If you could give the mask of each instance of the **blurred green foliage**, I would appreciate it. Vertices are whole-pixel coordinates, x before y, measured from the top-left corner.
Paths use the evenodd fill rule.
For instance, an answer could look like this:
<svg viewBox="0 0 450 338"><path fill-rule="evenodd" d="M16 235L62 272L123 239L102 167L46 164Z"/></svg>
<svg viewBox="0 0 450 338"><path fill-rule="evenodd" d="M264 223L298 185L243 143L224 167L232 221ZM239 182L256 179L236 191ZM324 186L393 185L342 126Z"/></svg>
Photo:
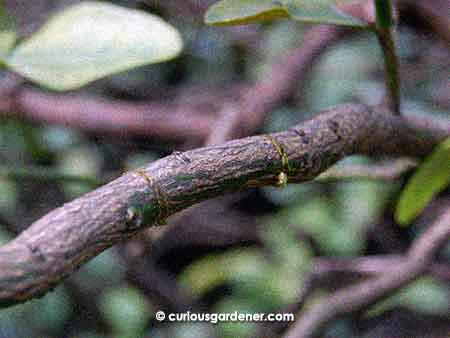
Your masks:
<svg viewBox="0 0 450 338"><path fill-rule="evenodd" d="M103 292L100 299L100 310L108 323L111 325L113 334L114 336L126 338L132 338L142 336L145 330L148 321L150 317L151 309L149 305L136 289L128 287L128 288L121 287L108 290Z"/></svg>
<svg viewBox="0 0 450 338"><path fill-rule="evenodd" d="M398 222L403 225L407 225L422 212L425 207L432 201L434 197L446 188L450 183L450 138L439 144L436 148L422 163L405 187L399 199L395 215Z"/></svg>

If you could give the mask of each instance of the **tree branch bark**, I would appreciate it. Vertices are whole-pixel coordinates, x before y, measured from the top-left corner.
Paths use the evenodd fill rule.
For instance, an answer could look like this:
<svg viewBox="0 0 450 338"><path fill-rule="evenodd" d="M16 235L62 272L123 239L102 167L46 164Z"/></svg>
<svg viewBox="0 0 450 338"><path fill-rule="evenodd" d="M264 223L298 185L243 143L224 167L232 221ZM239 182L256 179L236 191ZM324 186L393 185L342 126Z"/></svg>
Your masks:
<svg viewBox="0 0 450 338"><path fill-rule="evenodd" d="M34 223L13 241L0 248L0 306L13 305L44 294L80 266L109 247L134 235L146 227L162 223L166 217L190 206L213 197L247 188L278 184L280 172L286 173L289 182L295 183L311 180L343 157L353 154L407 156L426 156L434 146L450 134L450 125L435 127L426 124L418 126L416 122L388 113L380 112L360 104L344 104L333 108L311 119L284 132L235 140L219 146L208 147L171 155L133 172L128 173L104 186L56 209Z"/></svg>

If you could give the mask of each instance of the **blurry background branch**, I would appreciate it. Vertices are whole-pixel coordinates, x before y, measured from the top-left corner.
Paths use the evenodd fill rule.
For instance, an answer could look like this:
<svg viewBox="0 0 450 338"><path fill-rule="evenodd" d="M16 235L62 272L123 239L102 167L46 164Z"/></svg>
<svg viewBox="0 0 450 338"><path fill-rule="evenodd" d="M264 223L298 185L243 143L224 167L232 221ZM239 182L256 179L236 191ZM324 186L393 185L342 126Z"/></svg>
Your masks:
<svg viewBox="0 0 450 338"><path fill-rule="evenodd" d="M373 277L367 281L357 284L336 292L313 306L302 314L299 319L288 331L284 337L287 338L305 338L314 337L329 322L339 316L363 310L383 298L391 294L400 288L410 283L428 271L431 263L434 257L443 246L447 243L450 236L450 204L447 208L441 212L434 223L423 234L419 236L405 255L404 261L401 264L388 266L385 272L379 276Z"/></svg>

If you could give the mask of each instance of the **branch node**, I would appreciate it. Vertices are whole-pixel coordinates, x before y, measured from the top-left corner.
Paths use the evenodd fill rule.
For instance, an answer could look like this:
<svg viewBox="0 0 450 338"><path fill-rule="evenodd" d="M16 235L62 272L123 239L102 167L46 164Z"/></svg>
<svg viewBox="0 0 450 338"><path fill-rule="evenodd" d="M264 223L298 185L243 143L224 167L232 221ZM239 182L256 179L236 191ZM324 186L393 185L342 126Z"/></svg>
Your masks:
<svg viewBox="0 0 450 338"><path fill-rule="evenodd" d="M269 135L264 135L264 138L270 142L274 147L279 155L281 159L282 167L281 171L278 176L277 186L281 187L285 187L287 185L288 181L288 176L291 172L290 164L289 163L289 159L283 147L273 136Z"/></svg>
<svg viewBox="0 0 450 338"><path fill-rule="evenodd" d="M169 213L169 203L166 196L162 192L159 186L154 179L143 170L138 169L134 171L134 174L144 179L147 183L149 187L153 190L158 207L158 215L155 220L155 224L159 226L160 225L166 225L166 219ZM127 210L127 218L131 221L137 217L139 217L139 213L136 213L136 209L132 207Z"/></svg>

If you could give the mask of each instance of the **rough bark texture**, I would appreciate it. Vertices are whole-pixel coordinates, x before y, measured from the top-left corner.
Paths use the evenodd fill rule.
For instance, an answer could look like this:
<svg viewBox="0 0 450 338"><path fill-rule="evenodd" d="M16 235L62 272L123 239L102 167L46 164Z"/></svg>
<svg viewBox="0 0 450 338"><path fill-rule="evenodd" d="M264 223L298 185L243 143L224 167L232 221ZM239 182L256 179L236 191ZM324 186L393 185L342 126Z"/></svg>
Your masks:
<svg viewBox="0 0 450 338"><path fill-rule="evenodd" d="M423 156L430 152L434 146L450 133L450 127L421 124L387 113L379 112L360 104L348 104L335 107L306 122L280 133L251 137L233 141L217 146L197 149L183 153L176 153L148 165L140 170L128 173L106 185L51 212L33 224L17 238L0 249L0 306L8 306L42 295L83 264L107 248L130 237L146 227L161 223L170 215L197 203L222 194L250 187L278 184L281 171L288 175L288 182L302 182L312 179L343 157L350 154Z"/></svg>

